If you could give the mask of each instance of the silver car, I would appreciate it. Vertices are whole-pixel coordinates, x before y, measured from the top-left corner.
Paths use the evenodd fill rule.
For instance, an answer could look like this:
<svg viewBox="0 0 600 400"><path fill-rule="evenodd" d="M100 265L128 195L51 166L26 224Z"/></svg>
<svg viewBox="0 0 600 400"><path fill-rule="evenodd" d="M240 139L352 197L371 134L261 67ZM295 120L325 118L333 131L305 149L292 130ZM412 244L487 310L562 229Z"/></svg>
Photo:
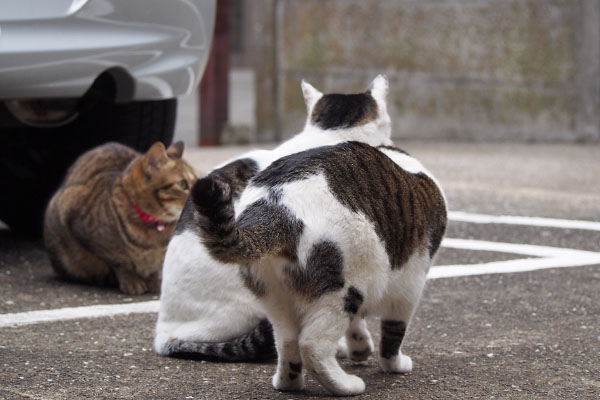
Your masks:
<svg viewBox="0 0 600 400"><path fill-rule="evenodd" d="M47 201L60 182L67 168L80 153L99 144L114 140L144 151L157 139L169 144L173 136L177 96L190 93L197 85L209 56L215 19L216 1L210 0L0 0L0 166L0 219L16 230L37 232L41 226L42 216Z"/></svg>

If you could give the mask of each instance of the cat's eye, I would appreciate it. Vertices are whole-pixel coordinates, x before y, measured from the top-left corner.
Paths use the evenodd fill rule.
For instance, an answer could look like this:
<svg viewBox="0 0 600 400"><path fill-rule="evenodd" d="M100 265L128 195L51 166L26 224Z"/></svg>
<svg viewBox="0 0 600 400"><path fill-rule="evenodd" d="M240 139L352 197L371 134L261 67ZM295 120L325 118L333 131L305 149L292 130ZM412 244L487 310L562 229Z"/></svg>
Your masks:
<svg viewBox="0 0 600 400"><path fill-rule="evenodd" d="M178 182L177 183L177 184L180 188L184 190L188 190L189 188L189 186L186 180L182 180Z"/></svg>

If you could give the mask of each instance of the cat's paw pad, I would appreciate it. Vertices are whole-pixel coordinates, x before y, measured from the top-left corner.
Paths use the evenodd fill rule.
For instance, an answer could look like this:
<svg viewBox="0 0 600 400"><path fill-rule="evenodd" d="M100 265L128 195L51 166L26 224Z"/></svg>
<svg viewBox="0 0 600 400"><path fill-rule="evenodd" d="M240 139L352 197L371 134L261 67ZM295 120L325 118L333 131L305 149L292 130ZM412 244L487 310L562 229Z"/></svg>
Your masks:
<svg viewBox="0 0 600 400"><path fill-rule="evenodd" d="M304 377L302 373L298 373L291 371L286 374L278 371L273 377L273 386L276 390L283 391L301 391L304 387Z"/></svg>
<svg viewBox="0 0 600 400"><path fill-rule="evenodd" d="M380 365L381 369L385 372L392 373L410 373L412 370L412 361L410 357L406 355L400 353L400 354L389 359L385 358L380 358Z"/></svg>
<svg viewBox="0 0 600 400"><path fill-rule="evenodd" d="M353 375L349 375L337 381L332 382L328 385L324 384L329 391L333 394L337 396L348 396L357 395L363 393L365 389L365 384L363 380L357 376Z"/></svg>
<svg viewBox="0 0 600 400"><path fill-rule="evenodd" d="M198 180L194 185L192 189L192 197L197 207L206 210L211 209L220 204L225 203L231 200L231 190L230 185L215 178L210 176Z"/></svg>

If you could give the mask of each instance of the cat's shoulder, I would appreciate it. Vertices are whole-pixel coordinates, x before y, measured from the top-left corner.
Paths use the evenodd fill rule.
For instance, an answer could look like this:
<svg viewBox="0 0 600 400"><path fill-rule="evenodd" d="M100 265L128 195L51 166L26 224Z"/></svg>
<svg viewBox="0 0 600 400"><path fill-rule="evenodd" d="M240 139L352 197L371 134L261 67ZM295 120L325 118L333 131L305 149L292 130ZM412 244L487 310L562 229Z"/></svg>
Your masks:
<svg viewBox="0 0 600 400"><path fill-rule="evenodd" d="M422 173L427 175L431 175L424 166L419 160L412 156L407 152L397 147L391 146L378 146L377 148L380 152L384 154L389 158L397 165L404 170L413 174L418 174Z"/></svg>

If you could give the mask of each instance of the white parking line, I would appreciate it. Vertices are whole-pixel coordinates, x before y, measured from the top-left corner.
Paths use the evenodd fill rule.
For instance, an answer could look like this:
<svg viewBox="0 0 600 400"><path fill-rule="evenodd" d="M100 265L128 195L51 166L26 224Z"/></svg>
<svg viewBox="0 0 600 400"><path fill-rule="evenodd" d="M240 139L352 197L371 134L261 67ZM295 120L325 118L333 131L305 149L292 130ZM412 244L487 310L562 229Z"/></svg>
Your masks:
<svg viewBox="0 0 600 400"><path fill-rule="evenodd" d="M159 300L122 304L85 306L64 308L48 310L42 310L8 314L0 314L0 327L5 327L26 325L47 322L76 319L106 317L124 314L141 313L151 313L158 312L159 308Z"/></svg>
<svg viewBox="0 0 600 400"><path fill-rule="evenodd" d="M560 268L600 264L600 252L596 252L564 248L533 245L447 238L442 241L442 247L466 250L509 253L537 257L477 264L435 266L429 271L428 279L435 279L477 275L521 272L552 268ZM7 314L0 314L0 327L13 327L48 322L76 319L106 317L124 314L141 313L156 313L159 309L159 301L144 302L121 304L85 306ZM449 212L449 220L473 223L519 225L568 229L578 229L600 231L600 223L596 222L529 217L503 216L497 216L459 212Z"/></svg>
<svg viewBox="0 0 600 400"><path fill-rule="evenodd" d="M557 228L568 229L574 229L600 231L600 222L577 220L571 220L535 217L513 216L499 216L471 213L456 211L449 211L448 216L449 220L461 222L465 222L481 224L503 224Z"/></svg>
<svg viewBox="0 0 600 400"><path fill-rule="evenodd" d="M442 246L448 248L508 253L532 256L542 258L529 258L476 264L433 266L428 273L428 279L434 279L476 275L523 272L551 268L561 268L600 264L600 253L582 250L532 245L447 238L442 241Z"/></svg>

